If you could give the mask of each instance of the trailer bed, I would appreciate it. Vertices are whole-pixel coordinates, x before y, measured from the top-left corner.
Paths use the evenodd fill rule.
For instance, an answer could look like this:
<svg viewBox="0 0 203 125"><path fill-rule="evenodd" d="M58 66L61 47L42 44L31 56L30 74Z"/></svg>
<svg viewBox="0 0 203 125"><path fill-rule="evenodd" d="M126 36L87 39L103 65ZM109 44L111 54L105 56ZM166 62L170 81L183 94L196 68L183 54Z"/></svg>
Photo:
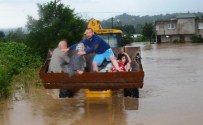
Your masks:
<svg viewBox="0 0 203 125"><path fill-rule="evenodd" d="M143 87L144 73L141 62L141 58L137 59L136 60L136 56L139 54L140 57L140 48L138 47L123 47L125 48L120 48L114 49L114 53L118 53L120 49L124 49L126 53L130 54L129 55L132 60L132 65L138 65L136 66L140 68L139 69L128 72L86 72L81 75L77 74L71 77L66 73L63 72L59 73L52 73L54 72L49 73L48 71L49 61L51 60L47 60L41 68L39 74L40 77L43 85L46 89L93 89L110 89L131 88L141 88ZM89 55L90 56L86 56L87 64L91 66L91 60L93 56Z"/></svg>

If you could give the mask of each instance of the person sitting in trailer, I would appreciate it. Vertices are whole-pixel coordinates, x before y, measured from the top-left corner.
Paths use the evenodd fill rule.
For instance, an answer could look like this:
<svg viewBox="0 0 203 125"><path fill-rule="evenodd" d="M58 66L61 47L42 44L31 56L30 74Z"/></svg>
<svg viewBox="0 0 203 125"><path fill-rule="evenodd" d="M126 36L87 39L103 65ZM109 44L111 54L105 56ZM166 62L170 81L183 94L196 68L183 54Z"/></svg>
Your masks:
<svg viewBox="0 0 203 125"><path fill-rule="evenodd" d="M125 72L127 72L131 70L131 60L128 54L124 52L120 53L122 54L118 54L118 63L120 70L120 71ZM111 70L113 72L117 72L117 69L114 67L112 67Z"/></svg>
<svg viewBox="0 0 203 125"><path fill-rule="evenodd" d="M123 52L119 54L118 55L118 61L117 59L119 67L121 72L127 72L131 70L131 60L128 54L124 52ZM104 68L99 71L102 72L117 72L116 68L111 64L113 63L108 63Z"/></svg>

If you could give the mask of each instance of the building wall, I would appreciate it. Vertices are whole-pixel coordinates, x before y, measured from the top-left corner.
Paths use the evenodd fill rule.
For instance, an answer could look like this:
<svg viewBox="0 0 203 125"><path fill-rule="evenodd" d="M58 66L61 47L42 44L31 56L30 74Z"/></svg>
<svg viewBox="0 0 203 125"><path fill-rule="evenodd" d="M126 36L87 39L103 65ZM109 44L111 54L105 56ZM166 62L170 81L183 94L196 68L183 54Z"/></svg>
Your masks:
<svg viewBox="0 0 203 125"><path fill-rule="evenodd" d="M187 42L191 42L191 39L192 35L185 35L184 37L184 41Z"/></svg>
<svg viewBox="0 0 203 125"><path fill-rule="evenodd" d="M173 42L175 40L180 40L180 36L176 35L172 35L167 37L165 36L161 36L161 42Z"/></svg>
<svg viewBox="0 0 203 125"><path fill-rule="evenodd" d="M159 37L162 43L163 42L173 42L175 40L182 40L186 42L189 41L191 41L191 36L196 35L201 35L203 38L203 24L201 24L200 29L199 28L198 24L200 23L203 23L203 20L200 20L196 21L195 18L183 18L185 19L170 20L164 21L160 21L156 22L156 33ZM170 23L174 23L176 25L175 28L176 29L169 29L168 26Z"/></svg>
<svg viewBox="0 0 203 125"><path fill-rule="evenodd" d="M156 31L157 35L173 35L178 33L178 32L177 28L173 29L168 29L168 24L175 24L176 27L177 25L177 20L172 20L168 21L161 21L156 23L156 29L157 33Z"/></svg>
<svg viewBox="0 0 203 125"><path fill-rule="evenodd" d="M195 30L196 32L195 18L191 18L193 19L178 19L177 24L178 24L177 28L178 32L178 34L195 34L196 33Z"/></svg>
<svg viewBox="0 0 203 125"><path fill-rule="evenodd" d="M203 20L198 20L196 25L197 29L197 35L201 35L203 38Z"/></svg>
<svg viewBox="0 0 203 125"><path fill-rule="evenodd" d="M164 35L162 36L161 37L161 42L174 42L175 40L179 40L177 41L181 40L185 42L190 42L191 40L191 36L193 35L172 35L167 37Z"/></svg>

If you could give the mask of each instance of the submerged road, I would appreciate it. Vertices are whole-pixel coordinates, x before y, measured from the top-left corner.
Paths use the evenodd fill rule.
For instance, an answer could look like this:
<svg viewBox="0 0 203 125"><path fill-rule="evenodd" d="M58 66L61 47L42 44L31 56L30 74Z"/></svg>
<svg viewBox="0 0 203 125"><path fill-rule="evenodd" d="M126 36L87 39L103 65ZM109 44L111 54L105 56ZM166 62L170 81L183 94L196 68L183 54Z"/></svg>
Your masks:
<svg viewBox="0 0 203 125"><path fill-rule="evenodd" d="M68 99L59 99L55 91L47 90L40 88L30 88L29 92L27 91L21 91L16 93L14 98L0 101L0 125L199 125L203 124L203 44L193 44L189 43L183 44L172 44L168 43L162 44L156 44L138 43L131 46L141 46L142 65L145 72L144 87L140 91L140 99L124 98L122 94L122 90L114 92L111 98L101 99L87 99L84 95L84 90L81 90L74 98Z"/></svg>

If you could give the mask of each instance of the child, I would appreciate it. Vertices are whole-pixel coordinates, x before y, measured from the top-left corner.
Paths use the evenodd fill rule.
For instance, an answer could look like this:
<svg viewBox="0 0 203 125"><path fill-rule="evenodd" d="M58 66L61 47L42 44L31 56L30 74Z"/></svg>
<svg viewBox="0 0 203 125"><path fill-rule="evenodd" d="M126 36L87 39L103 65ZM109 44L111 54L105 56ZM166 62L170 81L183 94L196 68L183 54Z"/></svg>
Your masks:
<svg viewBox="0 0 203 125"><path fill-rule="evenodd" d="M121 71L125 72L130 70L131 64L131 60L128 54L124 52L123 53L118 55L118 64ZM116 72L118 71L114 68L116 67L112 67L111 71L112 69L112 72Z"/></svg>

